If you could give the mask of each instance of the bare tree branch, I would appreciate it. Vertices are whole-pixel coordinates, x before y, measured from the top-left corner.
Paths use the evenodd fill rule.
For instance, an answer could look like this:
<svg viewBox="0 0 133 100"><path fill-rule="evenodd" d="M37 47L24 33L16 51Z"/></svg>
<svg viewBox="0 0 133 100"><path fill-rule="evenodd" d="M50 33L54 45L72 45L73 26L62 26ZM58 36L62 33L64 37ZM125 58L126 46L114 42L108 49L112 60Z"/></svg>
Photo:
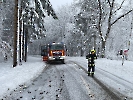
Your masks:
<svg viewBox="0 0 133 100"><path fill-rule="evenodd" d="M114 5L115 0L112 0L112 5L111 5L113 9Z"/></svg>
<svg viewBox="0 0 133 100"><path fill-rule="evenodd" d="M131 12L133 11L133 9L130 10L126 13L117 18L114 22L111 23L111 26L114 24L123 17L127 15Z"/></svg>
<svg viewBox="0 0 133 100"><path fill-rule="evenodd" d="M110 0L107 0L109 4L110 8L111 6Z"/></svg>
<svg viewBox="0 0 133 100"><path fill-rule="evenodd" d="M122 8L123 3L124 5L125 0L123 0L119 8L114 11L114 13L115 13Z"/></svg>
<svg viewBox="0 0 133 100"><path fill-rule="evenodd" d="M105 41L107 39L111 29L111 24L112 14L114 5L114 1L116 0L112 0L112 3L110 7L110 11L108 21L108 27L105 37Z"/></svg>

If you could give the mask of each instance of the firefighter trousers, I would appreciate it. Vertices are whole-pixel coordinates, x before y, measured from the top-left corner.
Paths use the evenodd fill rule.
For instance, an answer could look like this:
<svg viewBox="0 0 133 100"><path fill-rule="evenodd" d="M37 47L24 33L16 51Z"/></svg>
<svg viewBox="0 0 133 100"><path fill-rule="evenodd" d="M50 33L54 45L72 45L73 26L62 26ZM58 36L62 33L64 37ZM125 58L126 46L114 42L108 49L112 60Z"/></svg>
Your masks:
<svg viewBox="0 0 133 100"><path fill-rule="evenodd" d="M95 70L95 64L88 64L88 74L92 74L90 73L94 74Z"/></svg>

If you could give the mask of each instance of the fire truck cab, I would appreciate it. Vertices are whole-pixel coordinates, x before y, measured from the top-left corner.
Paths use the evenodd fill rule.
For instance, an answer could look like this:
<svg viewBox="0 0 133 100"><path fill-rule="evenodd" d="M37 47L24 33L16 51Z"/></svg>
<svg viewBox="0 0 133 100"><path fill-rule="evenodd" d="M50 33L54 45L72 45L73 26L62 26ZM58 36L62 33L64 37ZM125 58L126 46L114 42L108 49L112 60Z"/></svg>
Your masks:
<svg viewBox="0 0 133 100"><path fill-rule="evenodd" d="M49 61L47 62L57 61L61 61L62 63L66 63L64 62L65 58L65 52L66 54L65 49L65 44L63 43L52 43L41 47L42 49L41 54L43 57L43 61Z"/></svg>

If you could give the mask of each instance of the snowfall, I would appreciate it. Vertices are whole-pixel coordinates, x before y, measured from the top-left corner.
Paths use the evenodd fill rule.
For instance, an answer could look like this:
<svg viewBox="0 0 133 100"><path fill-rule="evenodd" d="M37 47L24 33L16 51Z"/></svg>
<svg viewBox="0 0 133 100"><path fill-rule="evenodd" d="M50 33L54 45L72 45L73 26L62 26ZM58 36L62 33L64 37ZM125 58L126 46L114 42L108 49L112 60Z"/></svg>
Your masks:
<svg viewBox="0 0 133 100"><path fill-rule="evenodd" d="M10 59L7 61L0 61L0 85L0 98L9 93L22 84L27 83L39 76L45 67L46 65L46 63L42 61L42 60L41 56L28 56L28 58L27 62L22 62L22 65L18 63L19 64L15 67L12 67L13 61L12 63L12 59ZM99 58L96 60L96 64L95 77L96 77L104 83L109 85L110 87L114 88L120 92L131 98L131 100L133 99L133 61L127 61L129 60L124 61L124 65L122 65L122 61L120 58L117 60L113 60L105 58ZM74 61L83 67L87 69L87 61L85 57L66 57L66 60L70 61ZM99 72L102 73L104 74L99 74ZM114 80L111 80L112 79Z"/></svg>

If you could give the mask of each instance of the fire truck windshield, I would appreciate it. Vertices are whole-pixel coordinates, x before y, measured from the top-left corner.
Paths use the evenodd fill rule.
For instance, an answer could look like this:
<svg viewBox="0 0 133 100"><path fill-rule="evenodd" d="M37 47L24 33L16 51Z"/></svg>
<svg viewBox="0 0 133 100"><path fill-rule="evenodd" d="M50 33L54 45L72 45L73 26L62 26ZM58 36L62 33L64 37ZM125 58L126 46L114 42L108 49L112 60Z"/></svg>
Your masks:
<svg viewBox="0 0 133 100"><path fill-rule="evenodd" d="M55 45L51 45L49 46L50 50L63 50L64 49L64 45L60 44L53 44Z"/></svg>

